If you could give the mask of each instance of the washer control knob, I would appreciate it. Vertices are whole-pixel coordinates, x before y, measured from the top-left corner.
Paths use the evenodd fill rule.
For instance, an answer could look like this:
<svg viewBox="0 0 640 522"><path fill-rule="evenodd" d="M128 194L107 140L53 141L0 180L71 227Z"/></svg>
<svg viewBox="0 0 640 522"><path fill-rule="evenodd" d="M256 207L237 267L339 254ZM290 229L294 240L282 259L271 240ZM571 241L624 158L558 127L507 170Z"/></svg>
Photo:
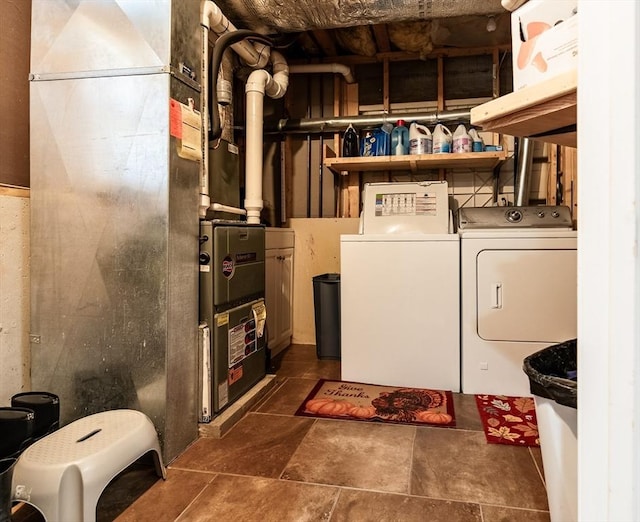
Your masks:
<svg viewBox="0 0 640 522"><path fill-rule="evenodd" d="M538 211L537 216L540 218L544 218L545 216L545 212L543 211Z"/></svg>
<svg viewBox="0 0 640 522"><path fill-rule="evenodd" d="M508 210L506 213L506 218L509 222L513 223L517 223L521 221L523 217L523 215L521 211L517 209L511 209L513 210Z"/></svg>
<svg viewBox="0 0 640 522"><path fill-rule="evenodd" d="M553 211L551 215L554 218L558 218L560 215L558 211Z"/></svg>
<svg viewBox="0 0 640 522"><path fill-rule="evenodd" d="M210 260L210 254L207 252L203 252L205 251L199 253L199 261L201 265L204 265L209 264Z"/></svg>

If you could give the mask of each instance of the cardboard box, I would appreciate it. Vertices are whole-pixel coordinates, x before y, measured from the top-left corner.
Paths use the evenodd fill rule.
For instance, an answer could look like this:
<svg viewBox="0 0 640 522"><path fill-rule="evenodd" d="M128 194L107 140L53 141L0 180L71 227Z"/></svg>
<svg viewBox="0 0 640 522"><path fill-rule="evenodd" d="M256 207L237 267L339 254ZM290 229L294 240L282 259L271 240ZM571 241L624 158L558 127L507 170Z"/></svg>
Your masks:
<svg viewBox="0 0 640 522"><path fill-rule="evenodd" d="M577 68L578 34L577 0L530 0L511 14L513 65L513 75L514 91L530 86L568 71Z"/></svg>

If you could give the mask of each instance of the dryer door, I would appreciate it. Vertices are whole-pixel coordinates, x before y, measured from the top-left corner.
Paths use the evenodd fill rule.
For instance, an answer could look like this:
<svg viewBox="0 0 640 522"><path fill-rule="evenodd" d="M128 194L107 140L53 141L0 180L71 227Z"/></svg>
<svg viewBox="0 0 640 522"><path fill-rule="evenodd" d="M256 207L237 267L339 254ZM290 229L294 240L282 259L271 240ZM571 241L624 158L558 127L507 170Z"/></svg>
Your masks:
<svg viewBox="0 0 640 522"><path fill-rule="evenodd" d="M477 256L477 319L478 335L485 340L528 342L560 342L577 337L577 278L576 249L556 250L483 250Z"/></svg>

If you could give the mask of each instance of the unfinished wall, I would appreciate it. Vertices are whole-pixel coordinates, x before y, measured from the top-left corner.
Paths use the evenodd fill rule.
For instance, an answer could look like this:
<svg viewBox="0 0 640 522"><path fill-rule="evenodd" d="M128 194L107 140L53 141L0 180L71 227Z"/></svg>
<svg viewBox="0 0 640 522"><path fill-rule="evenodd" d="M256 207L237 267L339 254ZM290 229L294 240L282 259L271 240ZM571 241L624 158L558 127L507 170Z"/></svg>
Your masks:
<svg viewBox="0 0 640 522"><path fill-rule="evenodd" d="M29 301L29 193L27 189L9 189L0 187L0 406L9 406L11 395L30 390Z"/></svg>
<svg viewBox="0 0 640 522"><path fill-rule="evenodd" d="M2 116L2 124L0 130L0 184L29 187L29 65L31 2L23 0L3 0L0 4L0 112Z"/></svg>
<svg viewBox="0 0 640 522"><path fill-rule="evenodd" d="M313 294L313 277L326 273L340 273L340 234L357 234L359 221L355 218L312 218L310 219L290 219L290 226L295 232L294 276L293 291L293 337L292 342L298 344L315 344L315 328Z"/></svg>

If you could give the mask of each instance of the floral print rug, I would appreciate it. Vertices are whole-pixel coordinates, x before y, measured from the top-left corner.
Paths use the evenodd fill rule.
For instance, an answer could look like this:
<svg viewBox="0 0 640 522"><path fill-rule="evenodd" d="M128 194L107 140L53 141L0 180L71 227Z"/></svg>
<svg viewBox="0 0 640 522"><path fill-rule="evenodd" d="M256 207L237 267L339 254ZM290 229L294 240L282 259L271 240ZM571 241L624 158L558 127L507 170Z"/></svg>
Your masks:
<svg viewBox="0 0 640 522"><path fill-rule="evenodd" d="M486 438L488 443L505 444L529 447L529 446L538 447L540 444L534 400L532 397L517 397L498 395L475 395L476 401L482 422Z"/></svg>
<svg viewBox="0 0 640 522"><path fill-rule="evenodd" d="M428 389L374 385L342 381L320 379L313 389L298 408L296 415L314 417L350 420L388 422L394 423L454 427L455 423L452 392Z"/></svg>

